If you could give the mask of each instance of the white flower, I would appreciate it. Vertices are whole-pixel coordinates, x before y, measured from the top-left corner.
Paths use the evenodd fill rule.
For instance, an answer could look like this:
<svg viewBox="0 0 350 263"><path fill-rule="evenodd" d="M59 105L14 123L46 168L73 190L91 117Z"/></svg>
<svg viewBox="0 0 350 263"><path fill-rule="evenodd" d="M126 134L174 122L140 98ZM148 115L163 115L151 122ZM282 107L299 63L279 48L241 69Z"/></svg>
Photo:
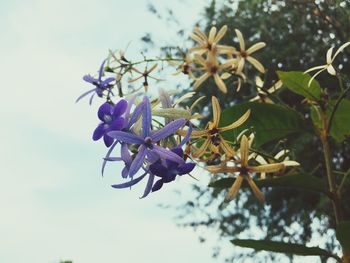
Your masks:
<svg viewBox="0 0 350 263"><path fill-rule="evenodd" d="M316 66L305 71L304 73L308 73L312 71L318 70L312 77L307 85L310 86L312 82L315 78L317 76L322 72L326 70L329 74L334 76L336 75L336 71L332 64L339 53L343 51L346 47L350 45L350 42L346 42L346 43L339 47L338 49L332 57L333 49L334 47L329 48L326 54L326 64L318 66Z"/></svg>

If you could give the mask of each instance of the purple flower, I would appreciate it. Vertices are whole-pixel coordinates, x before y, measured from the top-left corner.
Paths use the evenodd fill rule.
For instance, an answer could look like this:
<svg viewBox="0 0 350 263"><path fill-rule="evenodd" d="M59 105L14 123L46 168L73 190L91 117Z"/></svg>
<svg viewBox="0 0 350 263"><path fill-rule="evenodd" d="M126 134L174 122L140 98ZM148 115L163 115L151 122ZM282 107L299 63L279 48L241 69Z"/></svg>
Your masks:
<svg viewBox="0 0 350 263"><path fill-rule="evenodd" d="M127 101L121 100L114 106L107 102L100 106L98 113L98 118L102 121L95 130L93 134L93 140L98 140L103 137L106 147L110 147L115 139L108 135L108 132L121 130L123 128L125 120L122 116L125 112L127 107Z"/></svg>
<svg viewBox="0 0 350 263"><path fill-rule="evenodd" d="M104 161L123 161L124 163L124 167L122 171L122 176L123 178L127 178L129 173L130 166L132 162L132 158L127 147L127 145L126 143L122 143L121 146L121 156L123 157L111 157L109 156L110 152L104 159ZM116 145L115 142L111 148L115 146ZM103 166L102 175L103 173L104 168Z"/></svg>
<svg viewBox="0 0 350 263"><path fill-rule="evenodd" d="M130 153L128 151L127 145L126 143L122 143L122 150L121 155L123 159L116 157L110 157L111 154L114 149L119 142L120 141L115 141L109 149L103 161L102 165L102 169L101 171L103 177L105 167L107 163L107 161L111 161L122 160L125 162L125 166L123 170L122 175L124 178L127 177L128 173L132 160ZM123 128L121 130L126 132L130 132L130 130L135 123L141 115L144 103L143 102L138 104L135 108L131 114L131 109L134 102L138 94L134 96L128 101L128 105L125 112ZM128 160L127 162L124 160Z"/></svg>
<svg viewBox="0 0 350 263"><path fill-rule="evenodd" d="M152 190L152 192L158 191L162 187L164 183L168 183L174 181L177 175L182 175L190 173L194 168L196 164L194 163L185 163L181 164L174 162L170 160L165 160L167 161L158 161L155 163L151 164L149 168L151 173L161 178L153 185ZM184 156L183 150L180 148L173 148L171 151L178 155L179 157L183 158Z"/></svg>
<svg viewBox="0 0 350 263"><path fill-rule="evenodd" d="M111 131L107 134L118 141L129 144L134 144L139 145L137 152L130 166L129 172L129 176L132 178L139 170L143 165L145 157L149 163L153 163L160 159L169 160L181 164L185 163L183 159L175 153L156 144L161 140L173 134L186 123L186 119L181 119L175 120L171 122L161 129L156 131L151 131L151 109L149 99L146 97L144 97L143 102L144 104L142 108L142 129L140 135L136 135L130 132L122 131Z"/></svg>
<svg viewBox="0 0 350 263"><path fill-rule="evenodd" d="M85 75L83 78L83 80L94 85L96 87L95 88L88 91L79 96L77 100L75 101L77 102L87 95L93 92L96 92L91 96L90 100L90 104L91 104L93 97L95 93L100 97L104 96L103 95L103 91L109 89L111 89L111 87L110 83L116 79L113 77L109 77L103 80L102 80L104 65L106 61L105 59L100 66L98 78L95 78L90 75Z"/></svg>

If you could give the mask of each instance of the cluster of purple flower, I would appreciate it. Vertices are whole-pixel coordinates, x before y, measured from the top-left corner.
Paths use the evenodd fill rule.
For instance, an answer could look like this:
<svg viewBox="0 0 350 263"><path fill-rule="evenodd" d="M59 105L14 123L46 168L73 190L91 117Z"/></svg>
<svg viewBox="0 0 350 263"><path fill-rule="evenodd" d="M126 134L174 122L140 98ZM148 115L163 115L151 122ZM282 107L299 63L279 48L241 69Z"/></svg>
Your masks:
<svg viewBox="0 0 350 263"><path fill-rule="evenodd" d="M186 163L182 148L189 139L190 134L189 132L181 142L169 147L166 142L169 137L173 137L178 130L186 125L186 119L182 118L167 121L165 126L155 130L152 124L152 118L151 105L148 97L144 96L141 102L136 105L135 101L139 95L134 95L130 100L120 99L118 103L114 104L110 101L106 102L100 106L97 116L101 121L93 133L92 140L98 140L103 137L104 143L109 149L102 165L102 174L108 161L120 161L124 163L124 167L122 171L122 178L127 179L126 183L111 185L115 188L127 188L137 184L148 175L148 181L142 197L146 196L150 193L158 190L166 183L174 181L177 175L184 175L189 173L195 168L195 163L192 162ZM85 76L84 80L91 83L97 87L93 90L98 94L107 89L111 78L102 81L103 63L99 72L99 76L95 82L91 82L92 76ZM120 157L111 157L113 150L118 145L120 145ZM86 95L85 92L79 99ZM142 174L136 177L138 173Z"/></svg>

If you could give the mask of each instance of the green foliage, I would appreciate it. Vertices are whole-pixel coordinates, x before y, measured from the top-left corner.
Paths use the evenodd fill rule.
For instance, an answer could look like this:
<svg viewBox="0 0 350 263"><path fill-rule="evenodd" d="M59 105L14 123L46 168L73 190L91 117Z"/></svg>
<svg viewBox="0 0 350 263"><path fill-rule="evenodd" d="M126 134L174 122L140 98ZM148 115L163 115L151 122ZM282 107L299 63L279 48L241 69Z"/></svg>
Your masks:
<svg viewBox="0 0 350 263"><path fill-rule="evenodd" d="M248 102L244 103L238 104L224 110L221 117L220 123L221 127L228 125L237 120L245 112L249 109L251 110L251 114L248 120L244 124L233 130L224 133L224 138L229 141L234 141L241 132L247 129L253 130L256 134L255 141L255 146L260 146L266 143L280 139L292 134L304 133L306 132L305 123L301 115L292 109L282 106L274 104L267 104L255 102Z"/></svg>
<svg viewBox="0 0 350 263"><path fill-rule="evenodd" d="M279 77L282 82L287 88L293 92L311 100L316 101L320 100L321 96L321 89L320 85L317 80L314 79L310 84L310 86L308 85L311 78L308 74L304 74L303 72L293 71L287 72L281 71L277 71Z"/></svg>
<svg viewBox="0 0 350 263"><path fill-rule="evenodd" d="M327 187L327 182L324 180L314 176L306 174L295 174L291 175L287 175L283 176L264 179L260 179L255 181L258 187L275 187L290 188L307 190L314 191L325 194L328 194ZM230 188L236 179L233 178L224 178L211 183L209 186L217 188ZM242 187L248 187L245 181Z"/></svg>
<svg viewBox="0 0 350 263"><path fill-rule="evenodd" d="M346 99L340 100L340 102L334 114L332 121L330 133L331 136L340 143L346 139L350 134L350 123L349 119L350 105L350 100ZM321 128L321 122L320 117L318 113L318 109L312 106L311 111L311 117L313 122L316 127ZM331 116L337 102L336 100L330 100L326 110L327 114L327 118L330 119Z"/></svg>
<svg viewBox="0 0 350 263"><path fill-rule="evenodd" d="M297 241L304 244L310 241L313 231L310 226L317 217L321 223L319 233L324 236L328 228L335 228L335 221L330 212L332 208L329 199L318 193L324 191L326 178L322 148L319 138L311 127L309 106L300 102L300 96L316 101L334 101L342 91L338 87L337 79L328 75L326 71L317 76L317 81L313 81L311 87L307 87L310 76L293 70L304 71L312 67L324 64L327 49L332 46L337 47L349 40L350 25L349 20L350 14L349 1L271 1L267 0L237 1L237 8L233 8L232 1L219 0L208 3L198 24L207 33L213 24L218 28L226 24L229 28L221 44L232 45L232 39L236 39L234 28L239 29L243 33L247 48L259 41L266 42L266 48L253 54L268 70L264 77L264 86L269 87L280 77L287 88L281 90L278 94L280 101L290 107L282 107L281 112L288 111L287 115L278 113L274 106L252 109L252 115L244 125L236 130L225 134L225 140L234 141L242 129L247 128L256 132L254 147L266 153L277 145L276 141L287 136L286 147L301 165L300 173L293 181L282 177L267 179L274 181L256 182L260 188L266 183L273 185L264 191L269 202L267 208L258 205L252 195L242 194L243 198L235 203L234 209L212 213L198 212L217 209L222 196L222 187L211 187L212 191L198 187L193 188L198 192L198 197L190 199L186 204L176 207L183 224L194 228L201 227L214 229L218 235L231 237L243 234L253 235L255 230L249 230L252 224L265 229L265 239ZM256 96L256 87L253 81L244 83L240 92L236 92L236 84L226 80L229 89L227 95L218 92L213 81L209 80L198 89L198 96L207 96L198 106L198 110L209 106L211 95L217 96L223 109L221 127L235 120L243 114L249 106L238 104ZM333 168L338 171L345 171L349 168L350 160L349 139L345 140L345 136L349 136L348 94L335 114L330 133L338 142L331 140L330 148L332 152ZM350 49L346 49L337 59L337 64L342 64L342 73L350 72ZM325 244L330 252L338 248L334 237L327 237ZM244 73L248 79L253 80L257 72L251 69L248 63ZM220 180L212 184L223 184L225 189L232 185L234 178ZM274 131L260 130L260 119L262 123L270 121ZM228 262L239 262L242 258L239 251L235 250ZM343 201L344 218L350 218L350 203ZM300 231L291 234L287 229L293 224L298 224ZM269 255L267 259L258 258L258 262L278 262ZM344 196L350 196L349 187L344 187ZM321 96L320 86L329 88L329 93L323 91ZM345 88L350 85L350 80L346 79L344 83ZM296 191L292 184L303 190ZM210 116L201 122L206 124ZM286 122L282 123L282 115ZM277 131L281 127L285 131ZM311 115L315 118L313 109ZM255 251L250 254L255 256Z"/></svg>
<svg viewBox="0 0 350 263"><path fill-rule="evenodd" d="M291 254L307 256L314 256L335 257L331 253L323 249L316 247L308 247L303 245L272 241L263 240L241 239L236 239L231 241L235 245L248 248L252 248L259 251L264 250L273 252Z"/></svg>
<svg viewBox="0 0 350 263"><path fill-rule="evenodd" d="M338 225L336 229L336 234L337 238L341 245L343 249L349 253L350 251L350 221L341 221Z"/></svg>

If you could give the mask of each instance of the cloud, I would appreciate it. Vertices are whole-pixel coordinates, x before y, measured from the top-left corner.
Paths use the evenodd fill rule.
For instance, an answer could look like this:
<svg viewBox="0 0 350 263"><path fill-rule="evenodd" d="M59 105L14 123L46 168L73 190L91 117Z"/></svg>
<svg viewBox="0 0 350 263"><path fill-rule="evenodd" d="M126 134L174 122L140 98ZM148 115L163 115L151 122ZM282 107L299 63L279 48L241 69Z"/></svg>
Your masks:
<svg viewBox="0 0 350 263"><path fill-rule="evenodd" d="M164 191L153 195L144 200L138 200L144 186L140 185L131 191L117 191L108 185L116 182L121 168L117 166L109 167L105 178L100 178L100 162L105 150L104 145L91 142L91 134L98 121L96 117L97 103L90 108L86 100L78 104L73 103L77 96L90 87L80 79L84 74L96 71L108 48L124 48L129 41L133 39L132 50L138 50L142 47L135 42L146 32L153 30L160 40L174 37L167 26L145 11L147 2L142 0L123 1L61 0L35 0L31 1L12 1L2 2L0 21L2 36L0 47L2 81L0 103L0 119L3 124L0 130L1 145L0 152L1 165L0 170L2 186L0 193L0 205L2 209L0 232L0 257L3 262L24 262L33 263L56 262L60 259L73 259L74 263L111 262L165 262L210 262L210 252L199 245L195 234L188 230L179 230L171 219L174 214L156 207L159 202L179 202L171 193L179 187L184 189L193 181L189 178L181 178L178 184L167 186ZM174 9L187 14L185 20L191 20L196 9L182 3L174 3ZM161 5L165 2L157 0L156 4ZM130 55L138 55L130 49ZM186 189L181 198L186 198Z"/></svg>

